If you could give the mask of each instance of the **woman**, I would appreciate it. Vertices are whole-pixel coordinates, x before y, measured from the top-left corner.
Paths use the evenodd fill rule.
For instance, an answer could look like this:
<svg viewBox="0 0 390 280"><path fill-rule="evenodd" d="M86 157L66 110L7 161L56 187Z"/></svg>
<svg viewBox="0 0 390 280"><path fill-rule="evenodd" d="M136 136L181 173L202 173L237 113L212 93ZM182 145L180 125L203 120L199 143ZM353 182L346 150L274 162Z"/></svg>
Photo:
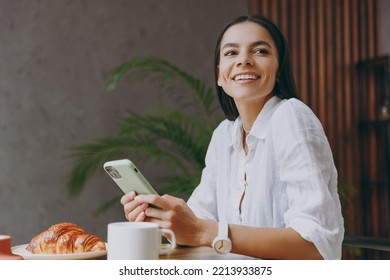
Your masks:
<svg viewBox="0 0 390 280"><path fill-rule="evenodd" d="M288 50L283 34L269 19L259 16L242 16L227 25L218 39L215 54L215 72L219 101L227 119L218 126L213 134L208 150L200 183L186 204L182 199L171 196L137 195L133 192L124 195L121 200L128 221L145 221L156 222L163 228L173 229L179 244L194 246L211 246L219 253L231 252L258 257L274 259L340 259L344 228L337 188L337 174L328 142L320 122L310 109L297 99ZM148 207L149 203L156 205L162 209Z"/></svg>

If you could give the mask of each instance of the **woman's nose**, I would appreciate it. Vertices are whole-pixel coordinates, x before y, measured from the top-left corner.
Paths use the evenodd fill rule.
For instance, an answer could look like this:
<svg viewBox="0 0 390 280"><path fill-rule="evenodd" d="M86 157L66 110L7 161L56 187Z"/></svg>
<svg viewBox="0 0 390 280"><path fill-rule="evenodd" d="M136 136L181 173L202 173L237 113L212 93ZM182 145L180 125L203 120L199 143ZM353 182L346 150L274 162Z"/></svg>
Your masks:
<svg viewBox="0 0 390 280"><path fill-rule="evenodd" d="M254 62L253 58L250 55L246 54L241 54L238 58L237 65L240 66L253 66Z"/></svg>

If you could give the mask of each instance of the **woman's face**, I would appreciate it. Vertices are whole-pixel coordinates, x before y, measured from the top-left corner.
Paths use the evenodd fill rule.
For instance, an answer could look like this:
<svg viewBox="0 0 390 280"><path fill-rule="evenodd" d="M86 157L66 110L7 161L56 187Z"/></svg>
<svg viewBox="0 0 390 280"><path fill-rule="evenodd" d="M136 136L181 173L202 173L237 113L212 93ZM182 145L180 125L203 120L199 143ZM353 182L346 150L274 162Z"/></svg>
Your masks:
<svg viewBox="0 0 390 280"><path fill-rule="evenodd" d="M231 26L225 33L222 38L220 50L220 63L218 67L218 85L222 87L226 93L234 99L237 105L250 101L252 105L254 100L262 102L270 96L274 87L279 66L278 59L278 52L275 44L269 32L263 27L258 24L251 22L244 22Z"/></svg>

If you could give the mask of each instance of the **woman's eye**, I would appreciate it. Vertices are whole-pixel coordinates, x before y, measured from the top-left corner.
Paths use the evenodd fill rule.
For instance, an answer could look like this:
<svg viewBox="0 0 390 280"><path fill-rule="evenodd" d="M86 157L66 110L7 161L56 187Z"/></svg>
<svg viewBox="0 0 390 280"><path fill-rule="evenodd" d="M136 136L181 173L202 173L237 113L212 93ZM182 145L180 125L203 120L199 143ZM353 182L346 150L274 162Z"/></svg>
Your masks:
<svg viewBox="0 0 390 280"><path fill-rule="evenodd" d="M268 54L269 53L268 50L264 49L256 49L254 52L254 53L259 54Z"/></svg>
<svg viewBox="0 0 390 280"><path fill-rule="evenodd" d="M227 51L226 53L225 51L225 56L232 56L237 54L237 52L235 51Z"/></svg>

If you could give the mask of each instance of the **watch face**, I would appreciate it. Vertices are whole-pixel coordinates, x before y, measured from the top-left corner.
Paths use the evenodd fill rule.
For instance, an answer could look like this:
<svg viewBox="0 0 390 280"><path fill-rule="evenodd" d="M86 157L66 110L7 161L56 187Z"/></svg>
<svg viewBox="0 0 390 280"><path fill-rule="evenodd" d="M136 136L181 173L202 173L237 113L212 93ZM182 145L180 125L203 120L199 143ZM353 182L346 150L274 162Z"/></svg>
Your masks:
<svg viewBox="0 0 390 280"><path fill-rule="evenodd" d="M230 242L226 240L221 239L217 241L216 241L214 245L214 248L217 252L222 253L226 253L230 252L231 248L231 244Z"/></svg>

